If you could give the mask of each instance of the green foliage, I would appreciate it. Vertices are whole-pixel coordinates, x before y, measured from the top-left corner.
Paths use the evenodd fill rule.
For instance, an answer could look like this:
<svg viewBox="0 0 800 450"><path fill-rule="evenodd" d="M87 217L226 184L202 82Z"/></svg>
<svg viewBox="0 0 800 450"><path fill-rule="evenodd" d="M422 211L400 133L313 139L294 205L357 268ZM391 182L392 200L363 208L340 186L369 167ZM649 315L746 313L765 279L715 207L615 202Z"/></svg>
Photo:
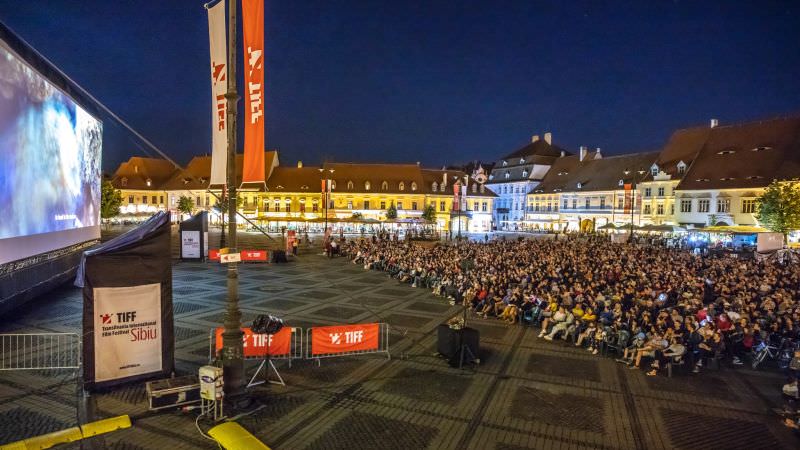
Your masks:
<svg viewBox="0 0 800 450"><path fill-rule="evenodd" d="M118 215L120 206L122 202L122 195L120 190L114 188L110 181L106 180L103 180L101 190L101 218L106 219L114 217Z"/></svg>
<svg viewBox="0 0 800 450"><path fill-rule="evenodd" d="M392 202L389 207L386 211L386 215L387 219L396 219L397 217L397 210L393 202Z"/></svg>
<svg viewBox="0 0 800 450"><path fill-rule="evenodd" d="M429 222L433 222L435 219L436 215L435 208L433 204L429 204L424 210L421 216L424 219Z"/></svg>
<svg viewBox="0 0 800 450"><path fill-rule="evenodd" d="M177 209L182 213L191 214L194 208L194 200L187 196L180 196Z"/></svg>
<svg viewBox="0 0 800 450"><path fill-rule="evenodd" d="M796 180L791 181L773 181L766 189L762 195L758 197L756 204L756 216L760 223L767 228L775 232L779 232L785 235L791 231L800 229L800 186Z"/></svg>

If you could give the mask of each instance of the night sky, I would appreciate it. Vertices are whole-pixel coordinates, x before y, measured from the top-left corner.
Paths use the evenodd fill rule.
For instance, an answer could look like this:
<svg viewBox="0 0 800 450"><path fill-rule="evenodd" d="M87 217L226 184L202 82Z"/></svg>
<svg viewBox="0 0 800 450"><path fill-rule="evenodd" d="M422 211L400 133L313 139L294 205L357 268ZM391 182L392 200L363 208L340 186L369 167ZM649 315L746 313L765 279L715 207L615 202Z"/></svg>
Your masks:
<svg viewBox="0 0 800 450"><path fill-rule="evenodd" d="M675 128L707 123L713 117L725 123L800 113L800 1L722 1L538 2L336 1L266 0L266 147L279 149L282 164L358 161L421 162L432 167L475 160L493 160L529 142L531 135L553 131L554 142L571 150L583 145L602 148L605 154L658 149ZM0 0L0 19L146 137L180 163L210 150L211 114L207 17L202 1ZM111 171L131 154L147 155L146 148L105 117L104 170Z"/></svg>

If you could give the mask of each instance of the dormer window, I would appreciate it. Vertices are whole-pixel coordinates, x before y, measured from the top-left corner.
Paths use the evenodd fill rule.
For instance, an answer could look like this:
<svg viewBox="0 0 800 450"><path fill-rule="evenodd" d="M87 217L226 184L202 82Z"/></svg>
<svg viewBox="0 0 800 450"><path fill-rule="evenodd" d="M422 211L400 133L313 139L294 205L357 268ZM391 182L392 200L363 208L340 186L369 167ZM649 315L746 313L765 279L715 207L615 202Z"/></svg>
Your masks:
<svg viewBox="0 0 800 450"><path fill-rule="evenodd" d="M432 185L432 192L437 192L438 186L437 182L433 182Z"/></svg>
<svg viewBox="0 0 800 450"><path fill-rule="evenodd" d="M527 170L523 170L522 175L523 177L527 177L528 175L528 174Z"/></svg>
<svg viewBox="0 0 800 450"><path fill-rule="evenodd" d="M582 187L582 183L580 182L579 181L576 185L577 189L581 189Z"/></svg>
<svg viewBox="0 0 800 450"><path fill-rule="evenodd" d="M336 184L335 180L331 180L331 190L335 190L336 188Z"/></svg>
<svg viewBox="0 0 800 450"><path fill-rule="evenodd" d="M371 183L369 181L365 181L364 186L365 190L368 191L369 191L371 187Z"/></svg>
<svg viewBox="0 0 800 450"><path fill-rule="evenodd" d="M763 176L762 176L752 175L754 176L749 176L745 178L748 180L754 180L763 179Z"/></svg>
<svg viewBox="0 0 800 450"><path fill-rule="evenodd" d="M199 180L202 184L205 184L208 180L208 178L204 177L200 177Z"/></svg>
<svg viewBox="0 0 800 450"><path fill-rule="evenodd" d="M706 182L711 181L707 178L699 178L695 180L698 182Z"/></svg>
<svg viewBox="0 0 800 450"><path fill-rule="evenodd" d="M146 178L146 184L149 188L152 184L152 181L149 177L147 180Z"/></svg>
<svg viewBox="0 0 800 450"><path fill-rule="evenodd" d="M677 165L677 170L678 174L684 174L686 170L687 166L683 161L680 161Z"/></svg>
<svg viewBox="0 0 800 450"><path fill-rule="evenodd" d="M650 169L651 175L653 176L657 176L659 171L659 167L655 164L653 164Z"/></svg>
<svg viewBox="0 0 800 450"><path fill-rule="evenodd" d="M388 189L388 183L387 181L383 181L381 185L381 190L383 191L387 191Z"/></svg>
<svg viewBox="0 0 800 450"><path fill-rule="evenodd" d="M183 178L183 180L182 180L185 186L186 185L190 182L191 182L191 178L186 177L188 178Z"/></svg>
<svg viewBox="0 0 800 450"><path fill-rule="evenodd" d="M751 149L751 151L756 152L761 151L770 150L774 147L768 146L761 146Z"/></svg>
<svg viewBox="0 0 800 450"><path fill-rule="evenodd" d="M492 174L490 174L488 178L489 180L493 180L494 179L494 175Z"/></svg>
<svg viewBox="0 0 800 450"><path fill-rule="evenodd" d="M354 183L352 181L348 181L347 184L347 189L349 190L353 190L354 188Z"/></svg>
<svg viewBox="0 0 800 450"><path fill-rule="evenodd" d="M622 187L623 185L624 187L624 182L621 178L618 182L618 186Z"/></svg>
<svg viewBox="0 0 800 450"><path fill-rule="evenodd" d="M734 177L724 177L720 178L720 181L731 181L735 179Z"/></svg>
<svg viewBox="0 0 800 450"><path fill-rule="evenodd" d="M126 177L122 177L120 181L120 185L124 187L125 186L127 186L128 179Z"/></svg>
<svg viewBox="0 0 800 450"><path fill-rule="evenodd" d="M525 159L524 158L520 158L520 162L518 163L523 164L525 163Z"/></svg>
<svg viewBox="0 0 800 450"><path fill-rule="evenodd" d="M503 160L505 161L502 161L502 166L504 167L508 165L507 161Z"/></svg>
<svg viewBox="0 0 800 450"><path fill-rule="evenodd" d="M558 174L556 175L561 176L566 175L569 173L566 171L561 171L563 172L558 172Z"/></svg>
<svg viewBox="0 0 800 450"><path fill-rule="evenodd" d="M505 177L506 179L510 178L510 173L508 172L505 173Z"/></svg>
<svg viewBox="0 0 800 450"><path fill-rule="evenodd" d="M473 183L471 187L472 193L476 193L477 191L477 184Z"/></svg>
<svg viewBox="0 0 800 450"><path fill-rule="evenodd" d="M415 191L417 190L417 186L416 182L412 182L411 185L411 191Z"/></svg>
<svg viewBox="0 0 800 450"><path fill-rule="evenodd" d="M400 182L398 186L398 188L400 191L404 191L405 187L404 182Z"/></svg>
<svg viewBox="0 0 800 450"><path fill-rule="evenodd" d="M727 148L716 153L719 155L726 155L733 154L737 151L733 148Z"/></svg>

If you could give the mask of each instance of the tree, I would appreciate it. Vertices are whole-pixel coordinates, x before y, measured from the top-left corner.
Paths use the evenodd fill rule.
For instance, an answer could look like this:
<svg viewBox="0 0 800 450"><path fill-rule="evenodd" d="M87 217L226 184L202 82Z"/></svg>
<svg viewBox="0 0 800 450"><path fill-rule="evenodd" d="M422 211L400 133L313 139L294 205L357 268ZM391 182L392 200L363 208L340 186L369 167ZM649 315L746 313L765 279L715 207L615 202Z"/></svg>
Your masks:
<svg viewBox="0 0 800 450"><path fill-rule="evenodd" d="M797 180L787 181L779 181L775 180L765 190L763 194L757 198L756 205L756 217L761 224L772 231L782 233L785 241L788 232L800 229L800 187Z"/></svg>
<svg viewBox="0 0 800 450"><path fill-rule="evenodd" d="M435 219L436 215L435 208L433 204L429 204L424 210L421 216L424 219L429 222L433 222Z"/></svg>
<svg viewBox="0 0 800 450"><path fill-rule="evenodd" d="M194 200L187 196L180 196L177 209L182 213L187 214L191 214L194 208Z"/></svg>
<svg viewBox="0 0 800 450"><path fill-rule="evenodd" d="M119 209L122 202L122 195L120 190L114 188L109 180L103 180L101 188L101 218L108 219L117 216L119 213Z"/></svg>
<svg viewBox="0 0 800 450"><path fill-rule="evenodd" d="M218 211L223 214L228 214L228 202L229 198L225 197L224 199L219 199L215 205L214 208ZM237 195L236 206L237 210L239 210L243 204L243 198Z"/></svg>
<svg viewBox="0 0 800 450"><path fill-rule="evenodd" d="M397 217L397 210L393 202L392 202L386 212L386 215L387 219L396 219Z"/></svg>

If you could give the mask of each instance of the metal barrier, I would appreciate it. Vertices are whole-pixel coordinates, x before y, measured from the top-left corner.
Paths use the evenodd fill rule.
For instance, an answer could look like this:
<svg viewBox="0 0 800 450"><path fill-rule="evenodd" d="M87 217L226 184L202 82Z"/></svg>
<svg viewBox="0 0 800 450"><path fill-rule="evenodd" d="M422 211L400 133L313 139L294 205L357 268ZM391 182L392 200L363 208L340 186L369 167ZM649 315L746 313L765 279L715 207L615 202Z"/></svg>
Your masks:
<svg viewBox="0 0 800 450"><path fill-rule="evenodd" d="M244 355L245 361L261 361L246 387L250 387L262 384L267 381L274 384L279 384L285 386L283 379L271 360L287 360L291 369L292 359L303 359L303 328L291 327L291 332L289 352L281 355L269 355L269 349L262 355ZM216 329L212 328L209 334L209 364L213 364L215 357L215 339ZM271 369L277 377L277 381L268 379L269 374L267 373L264 380L256 381L256 378L266 366L267 371ZM261 346L260 348L270 348Z"/></svg>
<svg viewBox="0 0 800 450"><path fill-rule="evenodd" d="M0 370L34 370L79 369L81 365L81 340L80 335L73 333L33 333L31 334L0 334Z"/></svg>
<svg viewBox="0 0 800 450"><path fill-rule="evenodd" d="M378 323L379 328L378 337L378 345L376 349L364 350L344 351L332 353L313 354L312 343L312 336L314 328L327 328L325 327L313 327L306 330L306 359L315 359L320 366L322 358L329 358L369 354L380 353L386 353L387 359L391 359L389 348L389 323ZM345 327L358 327L358 325L345 325Z"/></svg>

